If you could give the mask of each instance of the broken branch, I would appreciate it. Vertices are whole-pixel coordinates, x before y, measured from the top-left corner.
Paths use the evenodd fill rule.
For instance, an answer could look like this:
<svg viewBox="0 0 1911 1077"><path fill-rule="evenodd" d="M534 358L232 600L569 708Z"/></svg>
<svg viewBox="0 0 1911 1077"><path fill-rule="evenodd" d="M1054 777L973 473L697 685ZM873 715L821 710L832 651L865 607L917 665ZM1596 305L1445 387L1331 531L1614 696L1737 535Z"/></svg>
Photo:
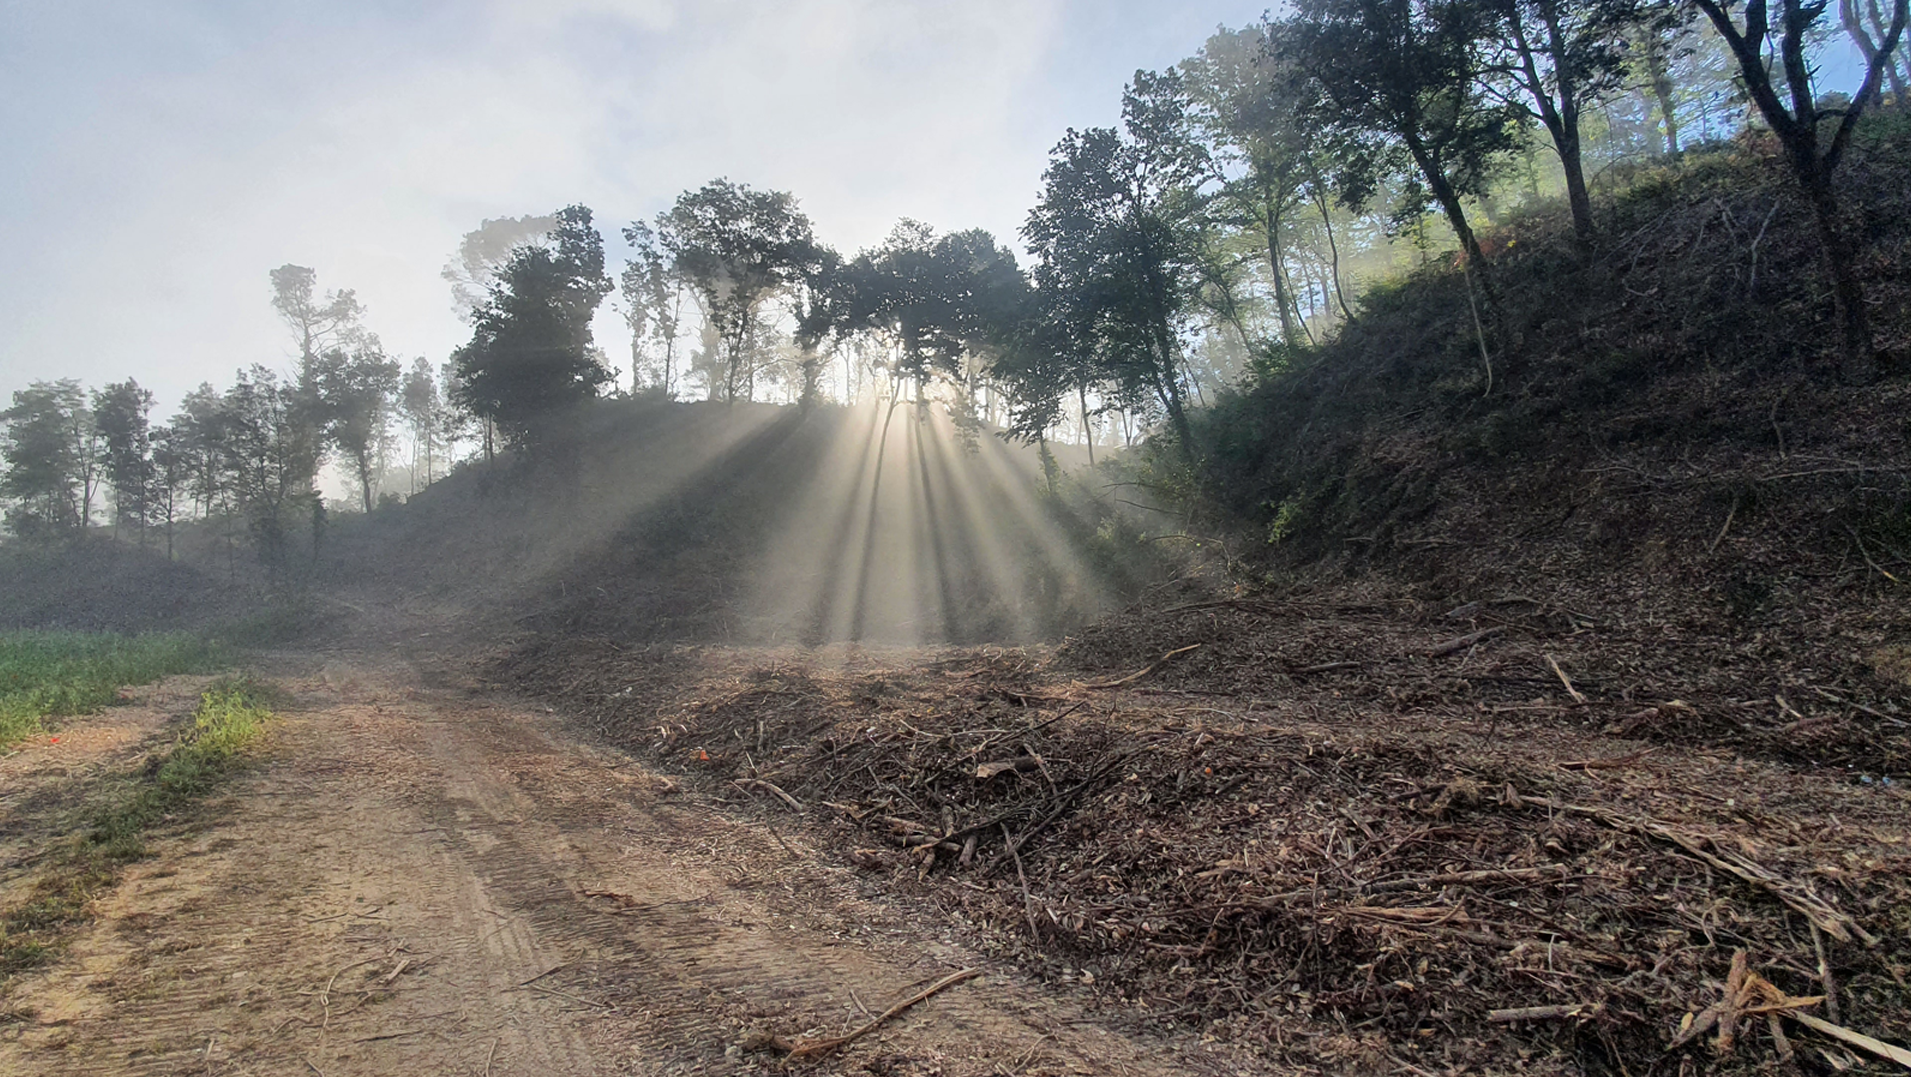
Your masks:
<svg viewBox="0 0 1911 1077"><path fill-rule="evenodd" d="M1083 686L1090 689L1106 689L1120 687L1138 681L1153 672L1171 659L1201 647L1198 643L1168 651L1157 661L1142 669L1126 676L1112 681L1093 683Z"/></svg>

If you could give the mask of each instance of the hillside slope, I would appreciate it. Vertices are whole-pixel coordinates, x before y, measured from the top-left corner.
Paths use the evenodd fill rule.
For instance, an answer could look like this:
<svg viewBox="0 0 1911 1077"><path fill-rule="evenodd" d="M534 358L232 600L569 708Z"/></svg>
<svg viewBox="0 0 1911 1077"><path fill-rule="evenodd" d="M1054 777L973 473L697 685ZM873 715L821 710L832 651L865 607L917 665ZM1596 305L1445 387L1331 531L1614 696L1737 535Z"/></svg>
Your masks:
<svg viewBox="0 0 1911 1077"><path fill-rule="evenodd" d="M1866 287L1890 374L1876 386L1837 383L1829 299L1817 269L1809 219L1770 145L1743 143L1642 172L1601 215L1602 236L1592 251L1576 251L1562 220L1540 216L1502 226L1503 254L1491 268L1490 387L1458 267L1443 262L1368 295L1352 325L1319 351L1225 399L1205 417L1206 485L1224 526L1248 531L1249 561L1275 588L1335 596L1453 636L1486 633L1461 653L1483 679L1445 689L1486 704L1508 703L1561 684L1550 665L1559 662L1577 686L1612 701L1678 701L1693 707L1641 725L1641 735L1736 746L1759 755L1899 774L1911 768L1911 608L1905 583L1911 568L1911 276L1911 127L1894 115L1871 125L1845 176L1845 198L1867 231ZM1275 602L1218 611L1224 624L1197 636L1150 615L1117 618L1088 632L1067 650L1084 667L1116 668L1201 638L1213 645L1166 675L1214 691L1262 676L1248 657L1291 647ZM1399 660L1374 639L1353 654L1317 652L1300 666L1347 656L1370 663L1360 691L1382 692L1374 664ZM1614 716L1587 706L1567 718L1607 726Z"/></svg>

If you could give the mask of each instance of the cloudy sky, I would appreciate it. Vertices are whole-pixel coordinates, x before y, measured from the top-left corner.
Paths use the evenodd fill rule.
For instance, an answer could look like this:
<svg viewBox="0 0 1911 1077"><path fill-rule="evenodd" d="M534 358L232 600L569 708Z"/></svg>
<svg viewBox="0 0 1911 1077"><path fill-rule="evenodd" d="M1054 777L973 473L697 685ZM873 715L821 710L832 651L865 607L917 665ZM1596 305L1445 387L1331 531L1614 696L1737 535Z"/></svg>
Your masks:
<svg viewBox="0 0 1911 1077"><path fill-rule="evenodd" d="M131 375L159 393L163 414L202 379L224 385L241 364L288 365L288 336L269 308L268 270L289 262L315 267L322 288L355 288L389 352L441 361L465 337L439 273L462 235L487 217L545 212L575 201L592 206L618 260L617 227L666 207L679 191L718 176L796 193L824 239L847 251L876 241L903 215L946 229L982 226L1010 239L1035 196L1047 151L1066 127L1112 123L1123 83L1139 67L1165 67L1193 52L1216 26L1255 20L1265 3L1216 0L476 0L461 3L329 0L110 3L0 0L0 233L0 394L38 378L77 377L93 385Z"/></svg>

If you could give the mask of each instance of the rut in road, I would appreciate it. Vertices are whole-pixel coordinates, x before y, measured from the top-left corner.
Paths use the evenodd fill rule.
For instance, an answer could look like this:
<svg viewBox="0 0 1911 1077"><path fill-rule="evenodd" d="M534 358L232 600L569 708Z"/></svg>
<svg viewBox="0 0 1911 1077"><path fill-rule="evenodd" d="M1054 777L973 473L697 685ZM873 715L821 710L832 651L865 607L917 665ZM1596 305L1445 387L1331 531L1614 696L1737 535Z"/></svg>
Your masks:
<svg viewBox="0 0 1911 1077"><path fill-rule="evenodd" d="M60 964L15 993L33 1012L33 1023L0 1036L0 1073L142 1074L213 1073L729 1074L776 1070L778 1061L738 1049L752 1031L840 1033L935 978L983 961L942 937L933 921L867 895L856 875L810 854L802 839L740 822L621 756L568 738L551 714L426 681L405 661L333 654L323 666L295 658L281 679L298 699L272 731L262 766L236 781L197 829L164 842L157 858L135 866ZM991 973L940 994L815 1069L893 1074L1234 1073L1260 1069L1252 1060L1110 1030L1073 1003Z"/></svg>

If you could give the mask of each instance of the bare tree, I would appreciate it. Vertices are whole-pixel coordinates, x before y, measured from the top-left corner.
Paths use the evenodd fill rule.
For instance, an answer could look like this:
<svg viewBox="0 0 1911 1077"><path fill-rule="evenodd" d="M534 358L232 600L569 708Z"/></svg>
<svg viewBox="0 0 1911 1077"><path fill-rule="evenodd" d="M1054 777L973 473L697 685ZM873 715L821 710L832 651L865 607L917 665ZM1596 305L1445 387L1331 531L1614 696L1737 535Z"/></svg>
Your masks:
<svg viewBox="0 0 1911 1077"><path fill-rule="evenodd" d="M1776 39L1767 0L1749 0L1741 10L1735 0L1694 0L1722 35L1737 61L1746 90L1773 131L1813 213L1823 262L1831 279L1841 344L1840 373L1849 384L1868 384L1877 377L1877 362L1860 282L1856 272L1857 241L1841 219L1841 209L1832 180L1866 104L1873 98L1885 67L1903 35L1911 0L1896 0L1890 25L1868 61L1865 79L1849 104L1839 108L1820 108L1813 91L1812 67L1806 55L1808 36L1825 13L1829 0L1778 0ZM1789 103L1780 97L1766 53L1776 47ZM1826 120L1836 120L1828 140L1823 135Z"/></svg>

